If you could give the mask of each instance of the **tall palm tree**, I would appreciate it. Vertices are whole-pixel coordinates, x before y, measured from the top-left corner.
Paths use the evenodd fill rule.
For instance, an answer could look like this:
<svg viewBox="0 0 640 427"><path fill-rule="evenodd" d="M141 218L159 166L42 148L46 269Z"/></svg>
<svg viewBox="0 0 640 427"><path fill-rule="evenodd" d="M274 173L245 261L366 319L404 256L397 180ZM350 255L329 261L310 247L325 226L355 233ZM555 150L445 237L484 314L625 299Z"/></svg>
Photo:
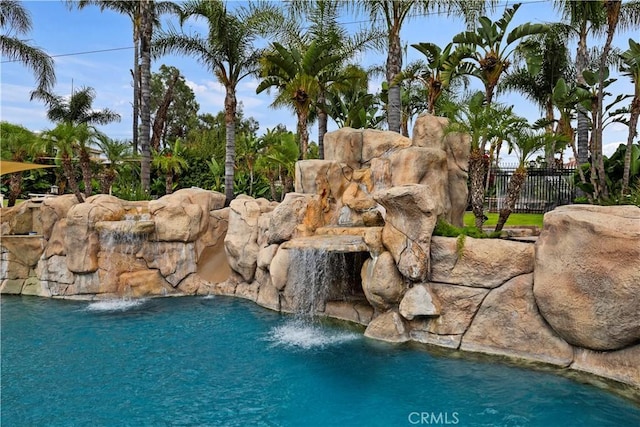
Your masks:
<svg viewBox="0 0 640 427"><path fill-rule="evenodd" d="M236 7L233 11L228 10L222 1L191 0L182 5L181 24L190 18L203 18L208 26L208 32L206 36L195 34L189 35L172 31L161 34L155 42L155 49L158 54L177 53L196 57L199 62L213 73L218 81L225 86L225 99L224 103L226 135L225 148L225 193L227 205L234 198L233 183L234 185L236 123L238 106L236 93L239 82L245 78L257 72L261 50L256 48L253 43L258 39L260 20L273 11L268 8L261 9Z"/></svg>
<svg viewBox="0 0 640 427"><path fill-rule="evenodd" d="M327 98L331 96L331 92L339 91L343 87L348 86L352 75L342 73L340 69L347 62L359 53L368 49L379 43L383 36L382 32L369 29L363 30L350 35L338 21L344 2L337 0L319 0L312 2L301 0L294 0L288 3L292 18L285 28L283 36L286 40L285 46L295 46L301 50L314 41L332 47L332 53L341 57L341 60L332 65L335 72L323 72L317 75L318 92L316 99L312 99L312 112L318 121L318 144L319 158L324 159L324 136L327 132L328 120L328 111ZM299 25L291 25L294 21Z"/></svg>
<svg viewBox="0 0 640 427"><path fill-rule="evenodd" d="M563 16L578 39L575 62L576 72L576 81L578 85L584 85L583 71L587 69L589 58L587 43L589 34L597 33L601 32L605 22L605 16L602 2L598 1L585 1L559 0L553 4L559 9ZM583 107L579 105L577 119L577 155L576 159L579 165L588 162L589 121L587 116L587 112Z"/></svg>
<svg viewBox="0 0 640 427"><path fill-rule="evenodd" d="M553 124L555 120L554 102L552 97L553 89L562 77L567 81L575 80L575 74L568 48L568 36L565 25L556 25L549 26L549 32L539 35L530 37L528 41L529 48L542 58L540 73L532 74L523 66L519 66L512 72L504 76L498 88L499 91L514 91L519 92L538 106L544 115L547 124L545 129L549 133L553 133ZM555 152L562 147L556 147L552 144L546 152L546 160L549 165L554 164L553 160Z"/></svg>
<svg viewBox="0 0 640 427"><path fill-rule="evenodd" d="M151 121L151 112L150 108L151 96L151 48L153 32L153 8L151 0L140 0L140 31L139 35L140 41L140 129L138 140L141 152L141 189L147 196L150 192L151 176L151 150L150 143Z"/></svg>
<svg viewBox="0 0 640 427"><path fill-rule="evenodd" d="M262 80L256 90L256 94L273 87L277 89L277 94L272 106L288 106L293 108L297 116L297 129L301 159L307 158L308 144L308 119L312 103L321 91L319 81L330 81L332 78L322 74L336 74L338 65L343 61L341 55L332 53L332 46L321 40L314 40L309 44L301 49L295 46L288 48L277 42L272 43L272 51L265 54L261 60L261 72Z"/></svg>
<svg viewBox="0 0 640 427"><path fill-rule="evenodd" d="M492 102L495 89L500 79L510 66L512 57L517 47L521 50L526 60L528 69L532 74L536 74L539 70L542 60L538 53L527 44L523 43L515 44L528 36L545 33L548 29L547 25L526 23L518 26L508 32L508 27L521 4L517 4L505 10L502 17L494 22L485 16L479 18L480 26L474 31L465 31L454 36L453 42L459 44L458 53L461 57L461 72L479 78L485 86L485 98L488 103Z"/></svg>
<svg viewBox="0 0 640 427"><path fill-rule="evenodd" d="M622 190L624 194L629 186L631 158L633 143L634 139L637 134L637 127L640 114L640 44L629 38L629 49L621 54L621 72L630 78L634 86L634 93L629 110L630 115L629 120L629 132L627 142L627 149L625 155Z"/></svg>
<svg viewBox="0 0 640 427"><path fill-rule="evenodd" d="M37 90L33 92L33 97L43 101L47 107L47 117L50 121L58 123L65 122L76 124L103 125L120 121L121 118L119 114L107 108L96 110L93 109L93 102L96 96L95 90L90 87L84 87L79 90L74 91L68 99L60 95L57 95L45 90Z"/></svg>
<svg viewBox="0 0 640 427"><path fill-rule="evenodd" d="M42 50L28 43L19 37L27 35L31 31L32 25L31 18L28 12L24 7L20 1L4 0L0 4L0 30L3 32L0 35L0 51L2 55L7 57L9 61L16 61L20 62L28 68L35 74L37 83L37 89L42 90L48 90L54 85L56 80L53 59Z"/></svg>
<svg viewBox="0 0 640 427"><path fill-rule="evenodd" d="M387 117L389 130L401 133L401 86L391 84L402 69L402 46L400 34L403 25L408 19L424 16L431 11L444 11L449 14L459 14L468 22L484 11L486 1L467 1L455 0L451 1L431 0L360 0L356 2L356 7L368 14L372 23L383 22L382 26L387 34L387 46L386 77L389 87Z"/></svg>
<svg viewBox="0 0 640 427"><path fill-rule="evenodd" d="M134 152L137 152L138 146L138 135L140 92L140 51L142 16L142 2L139 0L66 0L69 6L81 9L91 5L95 5L99 7L101 11L107 10L111 10L124 15L130 18L132 25L134 52L134 56L133 67L131 71L133 79L133 100L132 104L133 110L132 134L133 148ZM157 27L160 26L160 15L168 13L179 14L179 5L171 1L153 1L151 4L153 15L153 25Z"/></svg>

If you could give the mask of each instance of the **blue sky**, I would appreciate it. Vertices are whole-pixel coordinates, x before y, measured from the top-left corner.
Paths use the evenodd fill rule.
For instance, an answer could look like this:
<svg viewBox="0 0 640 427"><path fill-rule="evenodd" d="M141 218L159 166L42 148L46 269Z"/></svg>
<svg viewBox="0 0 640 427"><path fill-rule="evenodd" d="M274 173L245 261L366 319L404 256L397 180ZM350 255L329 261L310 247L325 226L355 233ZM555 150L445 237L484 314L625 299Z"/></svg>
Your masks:
<svg viewBox="0 0 640 427"><path fill-rule="evenodd" d="M98 7L93 6L80 10L68 8L62 0L24 2L32 17L33 29L29 36L30 42L54 56L57 81L53 93L69 95L74 87L91 86L98 93L93 107L111 109L121 114L122 122L100 127L112 138L131 139L131 103L132 93L130 69L133 62L132 33L129 18L111 11L100 12ZM46 110L41 102L28 100L35 83L33 75L19 63L1 63L0 119L22 125L36 132L52 128L53 124L46 119ZM215 114L223 109L224 89L209 72L189 57L164 56L153 63L154 72L164 63L179 68L194 92L201 107L200 111ZM243 103L245 116L253 116L260 124L260 133L281 123L295 131L295 115L287 109L271 109L272 96L266 93L256 95L257 80L248 77L240 85L237 98ZM437 15L411 19L402 30L403 44L431 42L444 46L456 34L465 29L462 21ZM549 1L525 1L516 14L510 28L525 21L536 22L558 21L559 17ZM500 96L497 101L515 105L516 113L534 120L540 116L538 109L520 96L512 94ZM628 129L620 124L607 128L604 137L605 151L612 152L619 143L626 142ZM386 52L369 52L357 60L363 66L386 62ZM345 16L342 20L349 31L356 31L361 25L370 25L365 17ZM623 77L613 87L613 93L632 93L631 84ZM404 64L423 56L414 49L407 47ZM628 38L633 34L621 33L616 36L617 45L626 50ZM201 23L188 21L184 31L201 31L205 28ZM497 20L506 5L513 5L514 1L501 3L490 17ZM314 125L310 128L312 141L317 139L317 130ZM371 90L379 88L380 82L374 81ZM329 131L337 128L334 123L329 123ZM169 20L163 17L163 26Z"/></svg>

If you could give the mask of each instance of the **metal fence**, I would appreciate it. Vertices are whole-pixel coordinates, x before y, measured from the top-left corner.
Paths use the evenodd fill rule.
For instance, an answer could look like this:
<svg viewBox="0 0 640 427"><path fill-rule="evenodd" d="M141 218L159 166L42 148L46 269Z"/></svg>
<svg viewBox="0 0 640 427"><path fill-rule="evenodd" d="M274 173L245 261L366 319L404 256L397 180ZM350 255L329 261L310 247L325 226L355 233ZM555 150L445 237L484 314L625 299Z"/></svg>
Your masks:
<svg viewBox="0 0 640 427"><path fill-rule="evenodd" d="M558 206L571 204L575 198L576 189L573 183L575 168L550 168L528 167L526 180L516 204L514 212L521 213L545 213ZM512 167L500 167L490 169L488 196L485 198L488 212L499 212L505 202L507 186L510 179L516 168Z"/></svg>

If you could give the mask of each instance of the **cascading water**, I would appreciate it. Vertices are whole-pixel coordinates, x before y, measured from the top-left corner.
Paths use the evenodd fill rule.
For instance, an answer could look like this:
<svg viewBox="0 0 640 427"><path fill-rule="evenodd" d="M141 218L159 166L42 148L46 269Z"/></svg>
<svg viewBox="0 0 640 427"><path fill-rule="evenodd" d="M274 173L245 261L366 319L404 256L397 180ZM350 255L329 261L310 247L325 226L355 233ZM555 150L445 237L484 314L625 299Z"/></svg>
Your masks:
<svg viewBox="0 0 640 427"><path fill-rule="evenodd" d="M359 282L359 274L362 263L361 256L357 253L332 252L321 248L300 248L291 250L291 258L289 272L289 285L291 289L292 307L298 316L308 318L319 312L324 311L326 302L330 300L344 300L354 293Z"/></svg>

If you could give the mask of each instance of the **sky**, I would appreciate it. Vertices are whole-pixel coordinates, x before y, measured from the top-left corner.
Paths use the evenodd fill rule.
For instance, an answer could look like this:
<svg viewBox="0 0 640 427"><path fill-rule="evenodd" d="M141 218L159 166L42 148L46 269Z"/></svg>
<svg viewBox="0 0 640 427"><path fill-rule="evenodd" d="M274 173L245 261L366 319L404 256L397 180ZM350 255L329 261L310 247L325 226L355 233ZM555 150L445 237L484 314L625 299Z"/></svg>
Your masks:
<svg viewBox="0 0 640 427"><path fill-rule="evenodd" d="M29 1L23 2L31 15L33 29L27 37L30 43L42 49L54 58L57 81L52 93L68 96L74 88L91 87L96 90L95 109L108 108L119 113L122 118L121 122L98 127L113 139L131 139L132 133L132 87L130 70L133 63L133 47L131 23L128 17L109 11L100 12L99 7L91 6L80 10L68 7L63 0ZM2 58L0 74L0 120L23 125L32 131L41 131L55 127L46 117L46 109L42 102L29 100L30 93L35 86L35 79L31 72L18 62L5 62L6 58ZM223 110L224 89L210 72L190 57L178 56L165 56L153 61L152 71L157 71L162 64L174 66L179 69L194 92L202 113L216 114ZM404 64L425 57L409 45L421 42L432 42L444 47L458 33L466 29L462 20L434 14L408 20L401 33L402 43L406 46ZM238 86L238 101L242 103L245 117L252 117L260 123L259 135L281 123L294 132L296 121L294 112L283 108L277 109L270 108L274 94L254 93L259 81L254 78L245 78ZM527 21L535 23L558 22L560 17L549 0L523 1L509 28ZM496 100L514 106L516 114L526 117L532 122L541 116L540 110L518 94L502 94ZM626 125L615 124L606 128L603 138L605 154L611 154L620 143L626 143L628 132ZM354 60L362 66L386 63L386 52L367 52ZM360 27L372 25L367 17L348 15L340 20L349 31L357 31ZM631 83L622 76L611 88L613 93L633 93ZM185 32L203 32L207 29L203 22L191 20L184 25ZM634 34L618 33L615 44L625 50ZM514 5L514 1L502 1L489 17L494 20L501 16L506 6ZM381 81L371 81L370 92L379 91ZM317 141L317 126L310 127L310 140ZM163 17L161 24L179 26L167 17ZM337 130L336 124L330 121L329 130ZM478 82L472 82L472 87L482 88ZM575 54L575 45L570 50Z"/></svg>

